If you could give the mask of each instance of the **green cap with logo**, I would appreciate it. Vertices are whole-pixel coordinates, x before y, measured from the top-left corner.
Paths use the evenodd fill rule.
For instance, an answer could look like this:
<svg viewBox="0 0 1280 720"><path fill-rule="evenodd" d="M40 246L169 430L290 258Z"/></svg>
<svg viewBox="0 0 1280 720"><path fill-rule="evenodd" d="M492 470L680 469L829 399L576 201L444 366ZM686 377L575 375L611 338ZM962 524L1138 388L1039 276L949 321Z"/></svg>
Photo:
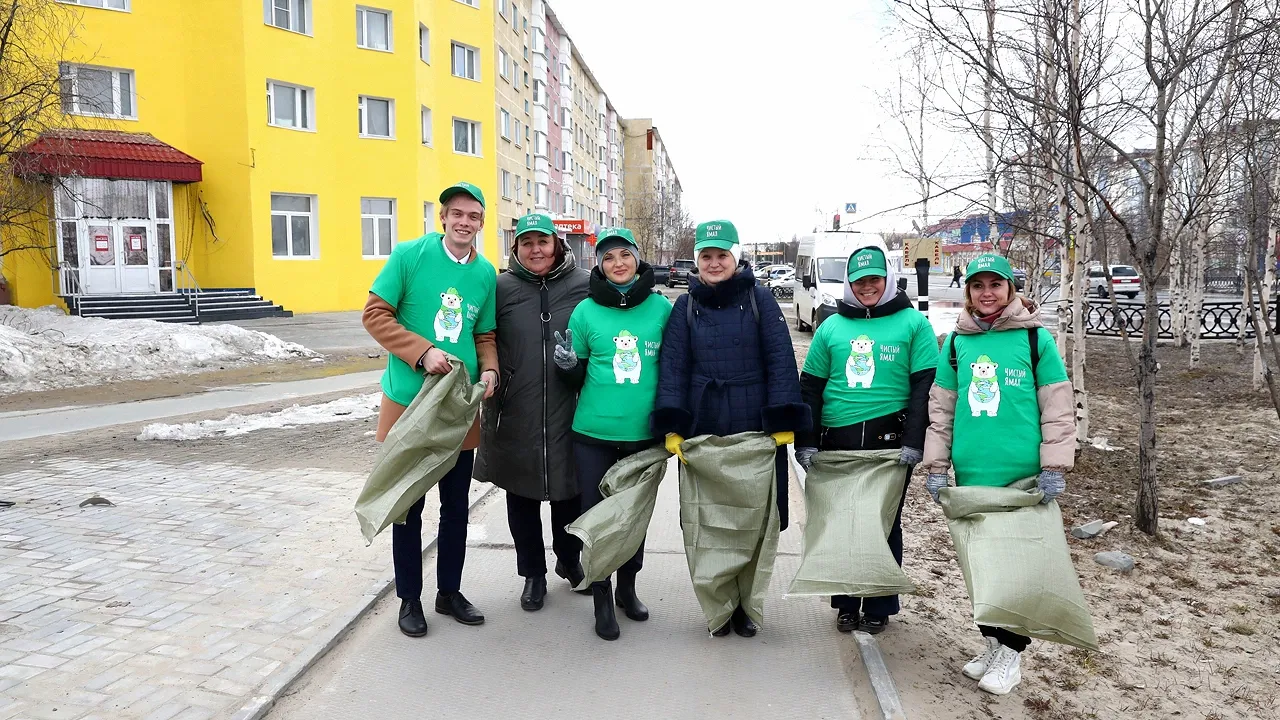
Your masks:
<svg viewBox="0 0 1280 720"><path fill-rule="evenodd" d="M602 229L597 237L597 247L604 244L607 241L621 242L638 248L638 244L634 237L632 231L624 227L608 227Z"/></svg>
<svg viewBox="0 0 1280 720"><path fill-rule="evenodd" d="M887 277L887 260L884 254L879 248L871 247L865 247L854 252L849 259L847 266L847 277L850 283L869 276Z"/></svg>
<svg viewBox="0 0 1280 720"><path fill-rule="evenodd" d="M705 248L716 248L736 253L739 243L738 234L735 226L728 220L714 220L699 224L696 229L695 243L694 250L698 252Z"/></svg>
<svg viewBox="0 0 1280 720"><path fill-rule="evenodd" d="M533 213L524 216L520 218L517 224L515 236L517 240L523 235L530 232L537 232L552 236L557 234L554 224L551 218L545 214Z"/></svg>
<svg viewBox="0 0 1280 720"><path fill-rule="evenodd" d="M480 203L482 207L485 207L485 200L482 191L476 186L470 183L464 181L455 184L442 191L439 197L439 202L443 205L447 203L450 199L459 194L464 193L468 195Z"/></svg>
<svg viewBox="0 0 1280 720"><path fill-rule="evenodd" d="M1006 258L996 254L988 253L979 256L969 263L966 270L966 279L970 278L979 273L988 272L993 273L1009 281L1015 281L1015 277L1010 264Z"/></svg>

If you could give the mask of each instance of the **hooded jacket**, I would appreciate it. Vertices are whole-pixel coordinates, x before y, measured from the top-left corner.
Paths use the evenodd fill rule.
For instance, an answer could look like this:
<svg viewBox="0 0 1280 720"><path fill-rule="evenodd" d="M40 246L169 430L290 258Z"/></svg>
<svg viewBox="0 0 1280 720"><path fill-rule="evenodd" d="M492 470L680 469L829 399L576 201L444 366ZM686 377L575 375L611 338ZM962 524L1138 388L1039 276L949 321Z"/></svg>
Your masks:
<svg viewBox="0 0 1280 720"><path fill-rule="evenodd" d="M1042 436L1040 447L1040 464L1042 469L1070 470L1074 465L1076 443L1073 389L1070 380L1037 387L1036 393L1040 411L1040 428ZM946 389L934 384L929 393L929 425L925 440L923 465L929 473L946 473L951 466L951 451L958 391ZM1038 306L1026 298L1015 297L987 331L968 312L960 314L955 332L959 336L1043 327ZM947 340L943 344L938 363L950 362Z"/></svg>
<svg viewBox="0 0 1280 720"><path fill-rule="evenodd" d="M570 432L576 405L577 390L559 376L553 361L555 332L565 333L573 309L588 293L588 272L576 266L575 256L562 246L563 260L544 277L537 276L520 265L514 247L511 252L510 269L498 276L496 289L497 353L501 376L498 392L482 405L480 445L475 468L475 479L494 484L520 497L539 500L568 500L578 495Z"/></svg>

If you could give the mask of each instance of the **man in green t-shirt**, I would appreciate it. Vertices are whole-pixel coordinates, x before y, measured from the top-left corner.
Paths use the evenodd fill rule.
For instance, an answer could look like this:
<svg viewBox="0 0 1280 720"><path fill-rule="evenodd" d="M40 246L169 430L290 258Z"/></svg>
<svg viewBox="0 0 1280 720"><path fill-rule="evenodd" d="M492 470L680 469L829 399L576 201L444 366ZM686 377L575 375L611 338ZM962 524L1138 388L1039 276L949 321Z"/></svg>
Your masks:
<svg viewBox="0 0 1280 720"><path fill-rule="evenodd" d="M439 197L443 234L433 232L415 240L397 244L372 286L362 320L369 333L390 355L382 380L383 396L376 439L381 442L421 389L426 375L452 372L449 354L461 361L471 380L486 383L486 399L496 391L499 377L494 333L496 270L473 246L484 224L485 206L482 191L471 183L461 182L445 189ZM460 592L467 534L469 485L479 433L478 417L453 468L438 483L440 502L435 610L468 625L481 625L485 618ZM404 524L393 525L393 553L397 592L402 601L398 625L405 634L417 638L428 633L421 598L423 582L421 520L425 497L411 506Z"/></svg>

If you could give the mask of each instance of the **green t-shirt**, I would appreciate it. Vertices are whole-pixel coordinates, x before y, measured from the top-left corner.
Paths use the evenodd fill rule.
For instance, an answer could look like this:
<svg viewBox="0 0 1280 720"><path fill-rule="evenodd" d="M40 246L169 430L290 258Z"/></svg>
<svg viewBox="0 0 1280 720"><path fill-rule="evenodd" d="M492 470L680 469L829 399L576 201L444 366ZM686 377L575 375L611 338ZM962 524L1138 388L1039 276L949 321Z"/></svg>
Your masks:
<svg viewBox="0 0 1280 720"><path fill-rule="evenodd" d="M1021 329L985 332L975 335L950 335L943 343L937 364L936 385L957 392L951 456L957 485L1003 486L1039 474L1041 441L1040 410L1036 388L1065 381L1068 377L1051 334L1043 329L1038 330L1039 362L1033 377L1028 333ZM957 371L950 366L948 343L955 341Z"/></svg>
<svg viewBox="0 0 1280 720"><path fill-rule="evenodd" d="M834 315L822 323L815 333L802 371L828 380L823 393L822 424L827 427L843 427L898 412L909 406L910 374L935 367L937 360L937 340L929 320L915 308L906 308L887 316L865 319Z"/></svg>
<svg viewBox="0 0 1280 720"><path fill-rule="evenodd" d="M440 349L460 359L466 367L472 382L479 381L474 335L492 331L496 328L495 310L496 271L489 261L478 253L470 263L460 264L448 255L443 246L443 234L431 233L418 239L397 244L373 284L371 292L395 308L397 320L408 330L424 337ZM385 395L394 402L407 406L416 397L424 381L424 375L392 354L381 382Z"/></svg>
<svg viewBox="0 0 1280 720"><path fill-rule="evenodd" d="M572 428L576 432L598 439L615 442L633 442L651 438L649 418L654 406L658 383L658 359L664 330L673 305L664 296L654 293L639 304L628 309L604 307L588 297L574 309L568 327L572 331L574 349L580 360L587 363L585 381L580 394Z"/></svg>

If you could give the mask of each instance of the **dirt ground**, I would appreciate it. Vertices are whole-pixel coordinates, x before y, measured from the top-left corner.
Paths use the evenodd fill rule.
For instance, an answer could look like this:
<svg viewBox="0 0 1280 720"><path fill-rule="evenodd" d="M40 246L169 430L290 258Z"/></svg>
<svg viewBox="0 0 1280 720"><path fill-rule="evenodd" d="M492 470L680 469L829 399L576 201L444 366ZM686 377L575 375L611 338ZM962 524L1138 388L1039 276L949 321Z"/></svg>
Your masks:
<svg viewBox="0 0 1280 720"><path fill-rule="evenodd" d="M1202 370L1186 373L1187 350L1160 348L1162 372L1157 392L1161 533L1152 538L1137 530L1132 519L1137 483L1137 395L1120 342L1090 338L1088 375L1093 436L1107 438L1116 451L1083 448L1060 501L1066 529L1097 518L1121 523L1104 536L1089 540L1067 539L1092 614L1102 652L1094 653L1036 641L1023 656L1023 682L1011 696L996 698L983 693L958 670L981 646L944 518L915 477L904 513L907 569L922 594L904 599L899 624L880 638L911 718L1125 718L1260 719L1280 717L1280 560L1280 423L1265 391L1252 391L1249 358L1239 359L1232 344L1206 346ZM1095 552L1121 550L1136 559L1136 569L1125 575L1096 564ZM1212 489L1202 481L1228 475L1242 475L1243 483ZM1204 519L1203 527L1186 522L1189 516Z"/></svg>
<svg viewBox="0 0 1280 720"><path fill-rule="evenodd" d="M302 380L384 368L386 364L386 355L359 352L325 354L321 362L305 359L222 366L198 373L178 374L162 378L0 395L0 412L137 401L171 397L222 387L260 383Z"/></svg>

